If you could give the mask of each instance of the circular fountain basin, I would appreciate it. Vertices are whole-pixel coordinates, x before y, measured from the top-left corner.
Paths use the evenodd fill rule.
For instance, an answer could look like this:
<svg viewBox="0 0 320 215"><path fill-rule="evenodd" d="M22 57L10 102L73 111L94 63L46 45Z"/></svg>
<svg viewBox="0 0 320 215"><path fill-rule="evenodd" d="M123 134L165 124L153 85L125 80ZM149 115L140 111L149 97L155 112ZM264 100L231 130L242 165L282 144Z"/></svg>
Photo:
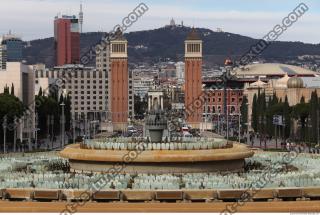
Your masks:
<svg viewBox="0 0 320 215"><path fill-rule="evenodd" d="M228 148L191 150L147 150L141 151L131 150L112 150L90 149L81 148L79 143L67 146L64 150L60 152L60 156L69 159L71 169L75 171L96 172L108 172L110 168L114 168L116 164L120 173L187 173L210 172L233 171L231 172L243 171L244 165L244 159L253 156L254 152L247 147L245 144L233 143L232 147Z"/></svg>

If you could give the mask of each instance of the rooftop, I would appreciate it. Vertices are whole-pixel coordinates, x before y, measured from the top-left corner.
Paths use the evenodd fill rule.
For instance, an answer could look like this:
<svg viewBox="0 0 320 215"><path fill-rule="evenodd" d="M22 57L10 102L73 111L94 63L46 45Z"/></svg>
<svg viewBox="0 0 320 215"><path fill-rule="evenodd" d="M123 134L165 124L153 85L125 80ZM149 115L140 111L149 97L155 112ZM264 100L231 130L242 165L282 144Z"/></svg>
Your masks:
<svg viewBox="0 0 320 215"><path fill-rule="evenodd" d="M288 74L288 76L296 76L294 75L303 76L315 76L317 73L313 71L300 67L291 65L274 63L268 63L262 64L258 63L260 64L254 64L248 65L244 67L236 69L236 72L237 76L285 76L285 74Z"/></svg>
<svg viewBox="0 0 320 215"><path fill-rule="evenodd" d="M201 40L200 36L199 35L195 29L196 28L192 28L192 30L188 35L186 39L187 40Z"/></svg>

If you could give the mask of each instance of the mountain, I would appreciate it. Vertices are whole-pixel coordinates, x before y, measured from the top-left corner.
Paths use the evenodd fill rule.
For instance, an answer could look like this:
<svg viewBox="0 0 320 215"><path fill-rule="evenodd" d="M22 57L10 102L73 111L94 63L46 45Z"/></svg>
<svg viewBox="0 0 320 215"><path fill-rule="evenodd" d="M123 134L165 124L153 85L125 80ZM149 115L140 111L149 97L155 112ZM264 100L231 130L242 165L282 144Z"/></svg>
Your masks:
<svg viewBox="0 0 320 215"><path fill-rule="evenodd" d="M124 34L128 41L128 46L129 62L136 63L144 61L151 61L155 62L169 58L176 61L183 60L184 48L184 41L191 28L182 26L172 27L168 26L162 28L151 30L131 32ZM247 52L252 45L256 44L259 40L236 34L225 32L215 32L211 30L203 28L196 28L204 42L203 47L204 60L208 64L223 64L225 57L238 58ZM284 62L290 60L297 59L298 56L305 55L320 55L320 44L316 45L312 44L307 44L300 42L280 42L278 41L273 43L262 53L261 58L270 61ZM23 54L25 59L29 64L40 63L44 63L50 67L54 65L54 51L53 38L41 39L30 41L29 46L24 47ZM81 48L81 55L88 50L95 44L99 42L104 34L103 32L94 32L90 33L85 33L81 34L80 44ZM89 65L95 65L93 60Z"/></svg>

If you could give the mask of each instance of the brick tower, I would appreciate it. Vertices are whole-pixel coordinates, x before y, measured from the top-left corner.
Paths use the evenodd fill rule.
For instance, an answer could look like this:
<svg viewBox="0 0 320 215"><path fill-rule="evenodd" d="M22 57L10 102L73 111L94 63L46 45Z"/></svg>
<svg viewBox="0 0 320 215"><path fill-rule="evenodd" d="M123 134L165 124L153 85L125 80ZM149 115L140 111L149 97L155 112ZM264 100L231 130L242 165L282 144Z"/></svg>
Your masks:
<svg viewBox="0 0 320 215"><path fill-rule="evenodd" d="M186 116L186 120L189 125L193 128L200 128L200 124L202 120L203 105L200 97L202 93L202 42L194 27L187 37L185 41L185 100Z"/></svg>
<svg viewBox="0 0 320 215"><path fill-rule="evenodd" d="M109 79L110 88L109 93L111 117L112 124L114 130L126 130L128 121L128 96L129 92L128 85L129 78L128 67L127 44L127 40L124 38L120 29L118 29L115 34L115 38L110 42L110 57L111 69Z"/></svg>

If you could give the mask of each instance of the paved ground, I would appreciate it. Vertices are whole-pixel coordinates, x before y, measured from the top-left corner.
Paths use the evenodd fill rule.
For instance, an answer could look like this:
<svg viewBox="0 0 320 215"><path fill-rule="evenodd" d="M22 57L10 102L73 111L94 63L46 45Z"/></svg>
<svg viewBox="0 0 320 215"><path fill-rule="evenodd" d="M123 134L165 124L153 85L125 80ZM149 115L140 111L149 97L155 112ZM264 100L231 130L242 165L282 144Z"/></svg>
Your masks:
<svg viewBox="0 0 320 215"><path fill-rule="evenodd" d="M215 212L219 213L225 210L227 205L228 205L231 211L233 206L237 204L232 202L228 203L221 203L217 202L211 203L99 203L89 202L82 206L74 207L77 212ZM233 207L234 211L230 212L320 212L320 201L285 201L283 202L248 202L238 206ZM66 202L18 202L0 201L0 212L60 212L66 209ZM71 204L69 208L71 208Z"/></svg>

